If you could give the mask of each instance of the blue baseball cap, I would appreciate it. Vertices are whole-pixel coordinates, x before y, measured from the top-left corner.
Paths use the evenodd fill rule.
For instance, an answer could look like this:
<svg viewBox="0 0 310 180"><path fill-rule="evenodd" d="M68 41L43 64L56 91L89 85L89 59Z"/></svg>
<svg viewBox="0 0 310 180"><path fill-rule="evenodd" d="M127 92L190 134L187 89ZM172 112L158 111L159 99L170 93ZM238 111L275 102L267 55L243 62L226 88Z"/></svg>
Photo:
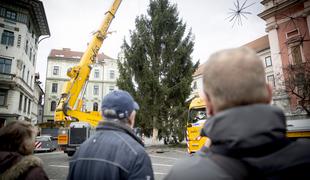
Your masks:
<svg viewBox="0 0 310 180"><path fill-rule="evenodd" d="M108 119L121 119L128 118L134 109L135 110L139 110L139 105L135 102L133 98L127 91L121 90L115 90L109 93L103 98L101 108L103 117L104 117Z"/></svg>

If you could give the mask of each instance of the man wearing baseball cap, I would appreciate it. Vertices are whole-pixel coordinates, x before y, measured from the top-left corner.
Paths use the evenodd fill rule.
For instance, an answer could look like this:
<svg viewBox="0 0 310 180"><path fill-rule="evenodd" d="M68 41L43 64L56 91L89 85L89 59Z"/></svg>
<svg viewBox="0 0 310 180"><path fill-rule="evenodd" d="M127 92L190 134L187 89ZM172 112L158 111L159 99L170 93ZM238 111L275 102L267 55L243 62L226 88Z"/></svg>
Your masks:
<svg viewBox="0 0 310 180"><path fill-rule="evenodd" d="M111 92L104 97L102 102L101 109L102 115L104 120L99 123L95 134L82 144L69 163L69 174L67 179L104 179L108 180L125 179L141 179L150 180L154 178L151 161L148 155L143 148L143 142L134 134L133 130L136 112L139 108L139 106L127 91L119 90Z"/></svg>

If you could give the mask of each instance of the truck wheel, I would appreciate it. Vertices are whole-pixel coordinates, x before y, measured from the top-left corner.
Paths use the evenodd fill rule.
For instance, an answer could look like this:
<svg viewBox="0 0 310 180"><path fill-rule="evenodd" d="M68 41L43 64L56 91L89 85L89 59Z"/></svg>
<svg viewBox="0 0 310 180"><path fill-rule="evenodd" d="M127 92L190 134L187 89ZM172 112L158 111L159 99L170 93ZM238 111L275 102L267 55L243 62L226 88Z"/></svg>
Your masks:
<svg viewBox="0 0 310 180"><path fill-rule="evenodd" d="M70 151L68 153L67 151L67 155L70 157L73 156L75 152L74 151Z"/></svg>

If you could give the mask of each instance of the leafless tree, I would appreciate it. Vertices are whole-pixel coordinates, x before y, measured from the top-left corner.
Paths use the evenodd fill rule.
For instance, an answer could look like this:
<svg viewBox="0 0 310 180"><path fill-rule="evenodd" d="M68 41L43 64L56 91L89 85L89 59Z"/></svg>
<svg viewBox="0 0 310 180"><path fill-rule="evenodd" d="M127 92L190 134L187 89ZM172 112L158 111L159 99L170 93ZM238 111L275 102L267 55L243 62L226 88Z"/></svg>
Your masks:
<svg viewBox="0 0 310 180"><path fill-rule="evenodd" d="M301 110L305 111L309 116L310 114L310 60L307 59L303 61L299 61L298 63L287 65L287 66L283 68L284 76L284 84L286 88L286 92L291 96L295 96L297 98L298 106L296 106L302 108Z"/></svg>

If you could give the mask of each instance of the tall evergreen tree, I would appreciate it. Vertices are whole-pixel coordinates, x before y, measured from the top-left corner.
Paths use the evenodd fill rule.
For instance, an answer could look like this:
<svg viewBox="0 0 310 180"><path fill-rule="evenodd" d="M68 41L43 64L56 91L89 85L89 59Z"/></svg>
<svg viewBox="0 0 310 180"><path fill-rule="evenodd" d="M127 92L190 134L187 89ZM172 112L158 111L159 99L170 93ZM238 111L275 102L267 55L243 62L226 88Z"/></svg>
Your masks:
<svg viewBox="0 0 310 180"><path fill-rule="evenodd" d="M132 93L135 98L140 105L140 109L137 118L137 125L142 128L143 132L147 135L153 135L153 140L157 139L159 134L161 137L178 136L182 140L186 122L186 113L187 109L185 102L191 91L192 74L196 70L198 63L194 65L191 60L191 55L194 45L193 38L191 30L186 34L186 25L179 17L176 4L170 4L168 0L150 0L149 8L146 15L142 15L136 18L135 23L136 29L130 32L130 44L125 39L122 47L123 57L119 59L118 64L120 75L117 84L119 88L127 90Z"/></svg>

